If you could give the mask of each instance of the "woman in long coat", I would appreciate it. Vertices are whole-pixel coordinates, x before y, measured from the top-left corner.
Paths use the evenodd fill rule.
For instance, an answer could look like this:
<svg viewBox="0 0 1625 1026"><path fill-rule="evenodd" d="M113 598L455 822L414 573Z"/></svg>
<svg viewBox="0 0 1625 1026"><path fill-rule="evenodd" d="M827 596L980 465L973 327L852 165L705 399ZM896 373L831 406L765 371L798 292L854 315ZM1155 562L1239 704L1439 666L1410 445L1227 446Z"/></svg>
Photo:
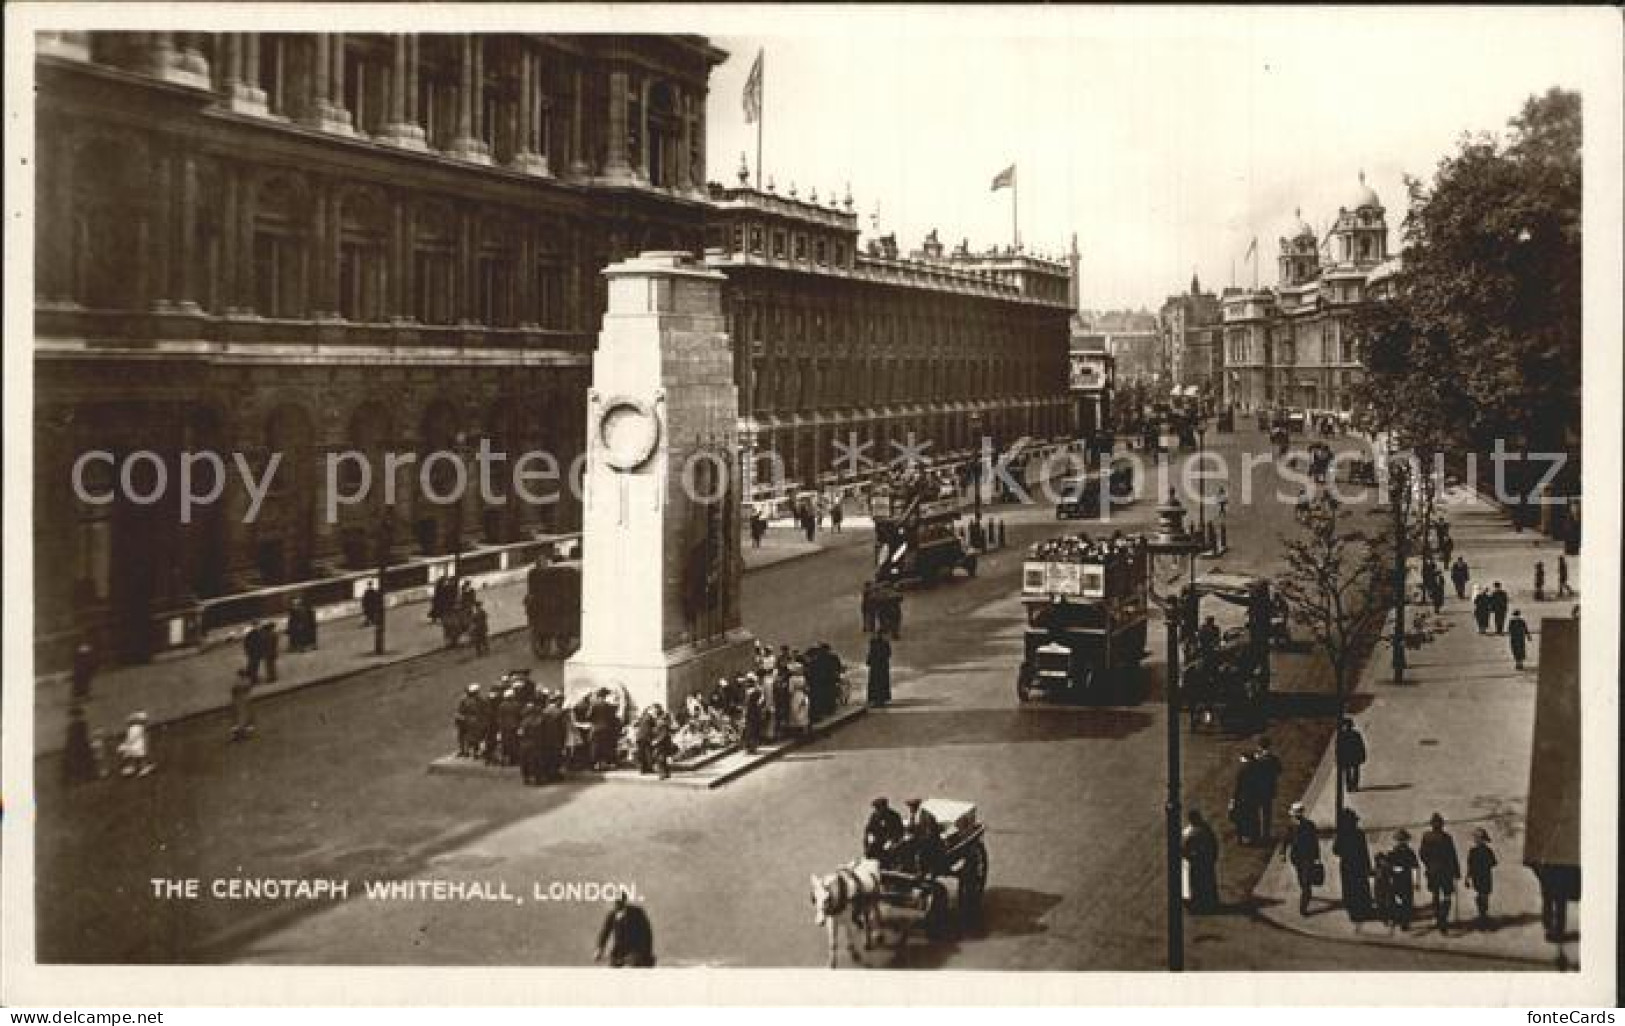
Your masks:
<svg viewBox="0 0 1625 1026"><path fill-rule="evenodd" d="M884 707L891 699L890 664L892 650L890 644L883 633L877 632L872 637L867 654L868 678L868 703L874 707Z"/></svg>
<svg viewBox="0 0 1625 1026"><path fill-rule="evenodd" d="M1333 854L1338 858L1341 889L1345 910L1352 921L1359 922L1369 917L1372 907L1372 895L1370 887L1372 872L1372 861L1367 838L1359 826L1359 818L1353 809L1345 808L1341 814L1333 846Z"/></svg>
<svg viewBox="0 0 1625 1026"><path fill-rule="evenodd" d="M1216 836L1199 811L1191 810L1188 814L1188 824L1181 837L1181 852L1185 860L1188 877L1188 901L1191 912L1200 913L1214 911L1218 905L1218 883L1217 870L1218 844Z"/></svg>

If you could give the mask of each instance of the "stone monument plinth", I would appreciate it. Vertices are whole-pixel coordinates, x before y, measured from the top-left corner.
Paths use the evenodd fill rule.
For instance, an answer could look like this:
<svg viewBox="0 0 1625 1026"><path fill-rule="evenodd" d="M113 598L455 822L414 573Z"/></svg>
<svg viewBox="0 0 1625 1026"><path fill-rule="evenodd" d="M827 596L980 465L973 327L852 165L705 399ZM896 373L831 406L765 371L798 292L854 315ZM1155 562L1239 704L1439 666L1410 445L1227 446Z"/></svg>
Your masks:
<svg viewBox="0 0 1625 1026"><path fill-rule="evenodd" d="M739 599L743 563L739 540L741 502L736 437L738 405L731 348L721 308L722 275L705 269L687 253L650 251L606 269L609 297L588 397L588 448L584 478L581 648L565 665L565 687L571 701L587 688L625 687L636 710L656 701L673 710L690 694L708 690L719 677L749 669L755 641L741 626Z"/></svg>

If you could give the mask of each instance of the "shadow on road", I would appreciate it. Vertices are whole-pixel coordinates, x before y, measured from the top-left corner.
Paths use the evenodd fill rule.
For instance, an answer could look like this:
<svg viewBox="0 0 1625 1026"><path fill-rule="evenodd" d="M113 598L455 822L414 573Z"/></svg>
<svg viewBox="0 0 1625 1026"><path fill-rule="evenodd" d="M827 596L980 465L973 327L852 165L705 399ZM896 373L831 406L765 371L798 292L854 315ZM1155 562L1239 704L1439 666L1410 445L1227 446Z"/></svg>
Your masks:
<svg viewBox="0 0 1625 1026"><path fill-rule="evenodd" d="M894 716L872 716L855 729L851 729L826 741L820 749L829 753L918 747L921 738L928 738L933 746L956 745L1047 743L1072 740L1120 739L1145 730L1154 720L1148 713L1119 709L1089 709L1072 716L1049 715L1032 716L1019 709L964 709L933 711L906 711Z"/></svg>

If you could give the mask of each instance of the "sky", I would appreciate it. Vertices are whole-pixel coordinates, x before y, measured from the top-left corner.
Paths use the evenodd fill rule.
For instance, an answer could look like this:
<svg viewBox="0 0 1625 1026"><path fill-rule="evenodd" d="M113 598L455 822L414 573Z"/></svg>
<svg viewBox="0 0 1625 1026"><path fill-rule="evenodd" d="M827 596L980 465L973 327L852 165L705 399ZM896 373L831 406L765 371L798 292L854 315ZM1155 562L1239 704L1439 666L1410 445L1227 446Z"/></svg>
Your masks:
<svg viewBox="0 0 1625 1026"><path fill-rule="evenodd" d="M1031 251L1062 255L1075 232L1082 255L1081 305L1087 309L1156 306L1199 274L1204 289L1254 282L1248 240L1258 238L1257 281L1272 285L1279 237L1296 227L1295 210L1320 233L1356 192L1361 171L1388 211L1391 249L1399 246L1406 173L1428 179L1465 132L1502 132L1528 96L1555 86L1580 89L1596 24L1544 9L1407 9L827 8L744 9L707 20L707 35L731 57L712 72L707 144L710 179L734 183L742 152L756 166L756 126L745 124L742 91L756 52L764 53L763 168L781 191L851 191L866 235L877 208L880 233L895 232L906 251L934 227L949 247L968 237L973 249L1012 241L1012 192L989 190L998 171L1017 165L1020 236Z"/></svg>

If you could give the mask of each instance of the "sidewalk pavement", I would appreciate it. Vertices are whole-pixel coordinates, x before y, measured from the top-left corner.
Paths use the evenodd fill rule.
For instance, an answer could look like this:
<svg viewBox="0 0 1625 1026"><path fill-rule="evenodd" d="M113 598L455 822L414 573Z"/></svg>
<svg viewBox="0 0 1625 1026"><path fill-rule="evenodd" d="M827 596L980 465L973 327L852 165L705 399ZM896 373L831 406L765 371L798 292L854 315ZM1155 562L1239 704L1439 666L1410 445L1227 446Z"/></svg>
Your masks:
<svg viewBox="0 0 1625 1026"><path fill-rule="evenodd" d="M96 674L85 709L92 730L106 736L121 733L127 716L138 709L147 713L153 726L230 707L230 689L245 661L240 642L241 626L226 640L157 662L112 668ZM262 680L255 690L257 700L315 684L335 682L380 666L398 664L444 649L441 627L427 620L426 602L392 605L386 613L386 653L374 656L374 633L358 614L321 621L316 650L300 654L288 650L284 634L275 684ZM853 544L868 537L869 522L848 517L840 535L821 531L810 544L792 525L771 526L759 549L743 543L746 572L816 554L851 537ZM35 682L34 751L36 756L59 751L64 743L71 698L70 683L60 675ZM526 628L524 601L526 582L470 577L488 612L491 639ZM280 632L285 626L285 617L275 621Z"/></svg>
<svg viewBox="0 0 1625 1026"><path fill-rule="evenodd" d="M1358 791L1347 796L1347 805L1358 813L1374 855L1391 847L1393 831L1406 827L1416 848L1433 812L1443 815L1464 867L1474 828L1486 828L1497 858L1489 929L1475 925L1474 892L1457 886L1453 929L1444 936L1437 931L1427 890L1419 889L1416 914L1408 932L1376 922L1354 924L1342 910L1338 865L1330 850L1335 818L1335 756L1329 747L1303 798L1308 816L1320 829L1327 882L1316 893L1308 916L1298 915L1296 878L1290 866L1275 857L1254 891L1261 915L1284 928L1324 938L1554 964L1559 948L1544 939L1538 881L1522 862L1540 638L1532 638L1524 671L1515 670L1506 636L1478 635L1469 600L1458 600L1449 585L1443 615L1451 628L1420 649L1409 651L1404 684L1394 684L1387 647L1377 647L1355 688L1349 708L1370 752ZM1445 505L1457 554L1467 559L1475 585L1500 581L1538 636L1542 618L1567 618L1579 599L1533 601L1533 564L1545 561L1549 586L1555 591L1557 558L1562 545L1533 532L1514 533L1504 512L1468 489L1452 489ZM1580 563L1572 556L1570 584L1578 590ZM1577 941L1563 951L1570 965L1578 964Z"/></svg>

